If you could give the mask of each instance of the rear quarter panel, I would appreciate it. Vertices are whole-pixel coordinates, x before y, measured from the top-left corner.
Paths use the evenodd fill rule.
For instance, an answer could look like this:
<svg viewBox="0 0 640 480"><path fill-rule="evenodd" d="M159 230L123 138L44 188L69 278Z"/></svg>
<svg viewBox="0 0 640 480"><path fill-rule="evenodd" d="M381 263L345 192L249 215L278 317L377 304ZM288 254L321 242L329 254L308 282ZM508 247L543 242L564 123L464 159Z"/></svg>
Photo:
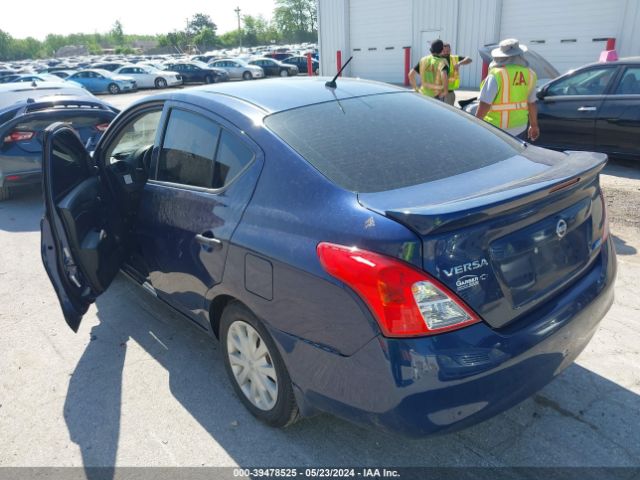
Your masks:
<svg viewBox="0 0 640 480"><path fill-rule="evenodd" d="M270 327L343 355L353 354L380 331L376 322L363 302L350 290L323 270L316 253L317 244L323 241L356 246L396 257L410 249L414 255L408 260L420 267L420 241L414 234L398 223L359 206L355 193L340 190L261 124L259 124L240 127L265 150L265 164L252 199L232 239L222 284L213 288L208 295L209 302L219 295L230 295L242 301ZM272 296L268 299L247 290L247 255L271 267Z"/></svg>

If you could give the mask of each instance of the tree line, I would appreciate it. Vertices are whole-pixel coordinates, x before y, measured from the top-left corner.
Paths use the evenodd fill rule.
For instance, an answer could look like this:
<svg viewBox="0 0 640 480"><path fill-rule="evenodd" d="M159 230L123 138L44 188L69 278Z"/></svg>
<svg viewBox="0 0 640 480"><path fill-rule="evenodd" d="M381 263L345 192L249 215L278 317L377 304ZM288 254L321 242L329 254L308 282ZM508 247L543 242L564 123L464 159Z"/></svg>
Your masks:
<svg viewBox="0 0 640 480"><path fill-rule="evenodd" d="M80 33L66 35L48 34L42 42L32 37L17 39L0 29L0 60L13 60L54 57L63 47L74 46L83 46L90 54L100 54L105 49L113 49L117 53L133 53L139 45L154 45L177 51L192 51L194 47L203 52L209 50L219 48L233 48L241 45L245 47L283 43L317 42L317 16L315 0L276 0L276 6L273 13L273 18L270 22L263 17L246 14L241 16L241 29L218 35L216 24L210 15L203 13L197 13L187 21L184 29L157 35L138 35L125 33L121 22L117 19L109 32L88 34Z"/></svg>

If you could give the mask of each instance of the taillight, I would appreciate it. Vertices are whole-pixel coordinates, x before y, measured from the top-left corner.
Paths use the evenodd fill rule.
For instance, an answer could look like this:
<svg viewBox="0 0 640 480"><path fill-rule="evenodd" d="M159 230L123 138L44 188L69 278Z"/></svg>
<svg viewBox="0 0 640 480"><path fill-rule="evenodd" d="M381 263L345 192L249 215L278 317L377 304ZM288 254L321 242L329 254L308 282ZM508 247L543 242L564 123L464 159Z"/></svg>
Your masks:
<svg viewBox="0 0 640 480"><path fill-rule="evenodd" d="M371 309L384 335L394 337L431 335L457 329L480 321L478 316L446 287L423 271L418 270L399 260L356 248L323 242L318 245L317 251L321 264L326 271L355 290Z"/></svg>
<svg viewBox="0 0 640 480"><path fill-rule="evenodd" d="M96 129L100 132L102 132L106 131L109 126L109 123L103 123L95 126Z"/></svg>
<svg viewBox="0 0 640 480"><path fill-rule="evenodd" d="M15 130L8 135L4 138L4 142L7 143L25 141L31 140L34 136L36 132L30 131L21 131Z"/></svg>

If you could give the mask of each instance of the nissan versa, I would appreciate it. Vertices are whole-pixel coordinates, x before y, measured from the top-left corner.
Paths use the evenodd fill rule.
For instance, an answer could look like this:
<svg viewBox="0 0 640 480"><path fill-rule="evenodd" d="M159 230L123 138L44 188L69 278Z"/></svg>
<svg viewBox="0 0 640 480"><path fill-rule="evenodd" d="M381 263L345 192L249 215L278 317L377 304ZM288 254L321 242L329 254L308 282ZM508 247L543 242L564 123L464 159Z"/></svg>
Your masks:
<svg viewBox="0 0 640 480"><path fill-rule="evenodd" d="M527 144L444 104L387 84L341 78L334 89L317 77L223 84L157 95L137 102L113 121L90 158L72 128L57 123L47 129L43 159L46 212L42 222L42 257L69 326L75 331L89 305L104 292L120 270L220 341L226 368L239 398L256 417L279 428L322 410L355 422L416 436L451 431L482 421L522 401L553 379L583 351L612 302L616 262L598 175L607 160L604 154L552 152Z"/></svg>

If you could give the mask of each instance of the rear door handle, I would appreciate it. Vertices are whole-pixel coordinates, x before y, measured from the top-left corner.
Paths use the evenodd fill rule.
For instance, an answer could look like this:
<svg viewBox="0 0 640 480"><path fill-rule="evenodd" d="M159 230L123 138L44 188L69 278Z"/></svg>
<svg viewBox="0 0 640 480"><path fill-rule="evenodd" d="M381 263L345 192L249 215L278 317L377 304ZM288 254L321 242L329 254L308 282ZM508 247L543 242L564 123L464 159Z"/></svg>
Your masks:
<svg viewBox="0 0 640 480"><path fill-rule="evenodd" d="M596 107L592 106L581 106L583 107L579 107L577 110L581 112L589 112L596 111L597 109Z"/></svg>
<svg viewBox="0 0 640 480"><path fill-rule="evenodd" d="M201 234L197 234L195 237L197 242L204 245L211 247L217 247L222 246L222 241L214 237L212 232L208 231Z"/></svg>

